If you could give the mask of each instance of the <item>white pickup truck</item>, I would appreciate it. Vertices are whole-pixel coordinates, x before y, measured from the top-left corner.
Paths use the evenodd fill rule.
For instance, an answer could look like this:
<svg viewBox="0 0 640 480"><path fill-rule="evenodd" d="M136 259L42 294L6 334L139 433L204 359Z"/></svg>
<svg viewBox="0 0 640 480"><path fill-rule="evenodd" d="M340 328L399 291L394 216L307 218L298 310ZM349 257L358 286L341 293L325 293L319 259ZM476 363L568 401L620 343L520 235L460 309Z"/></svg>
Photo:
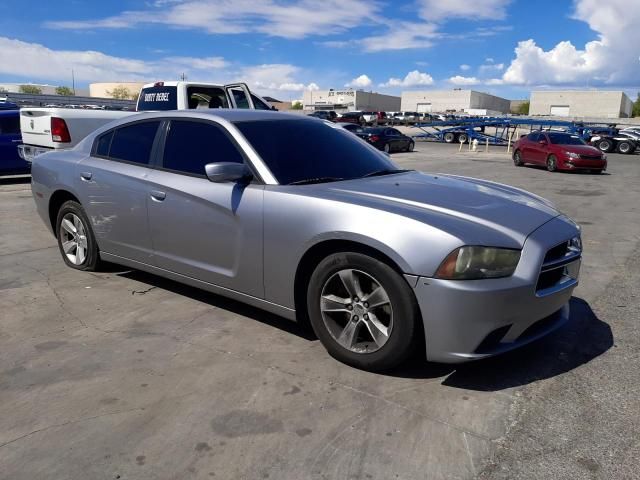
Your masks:
<svg viewBox="0 0 640 480"><path fill-rule="evenodd" d="M266 101L249 90L247 84L241 83L223 85L177 81L178 82L157 82L144 85L139 94L135 112L121 111L73 109L58 107L29 107L20 109L20 125L23 144L18 147L20 157L30 162L35 156L53 149L63 149L73 147L94 130L116 119L139 112L209 108L233 108L270 110L274 108Z"/></svg>

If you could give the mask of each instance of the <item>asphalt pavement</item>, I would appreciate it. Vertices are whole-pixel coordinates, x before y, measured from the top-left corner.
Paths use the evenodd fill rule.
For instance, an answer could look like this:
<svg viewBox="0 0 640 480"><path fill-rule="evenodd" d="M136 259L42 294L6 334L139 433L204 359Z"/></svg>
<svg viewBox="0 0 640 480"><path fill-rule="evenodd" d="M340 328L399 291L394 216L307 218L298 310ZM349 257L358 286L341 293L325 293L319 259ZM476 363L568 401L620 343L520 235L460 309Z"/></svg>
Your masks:
<svg viewBox="0 0 640 480"><path fill-rule="evenodd" d="M582 225L585 249L580 284L573 296L571 322L553 335L511 354L459 367L427 363L418 357L387 376L359 371L334 361L308 331L289 321L242 304L148 274L114 267L99 273L78 272L64 266L56 244L36 214L28 182L13 178L0 180L0 479L365 479L457 479L640 478L639 332L640 236L640 156L610 155L609 171L602 175L551 173L539 168L514 168L504 148L492 147L489 153L460 152L454 145L418 143L414 153L393 154L393 159L404 168L473 176L514 185L547 197Z"/></svg>

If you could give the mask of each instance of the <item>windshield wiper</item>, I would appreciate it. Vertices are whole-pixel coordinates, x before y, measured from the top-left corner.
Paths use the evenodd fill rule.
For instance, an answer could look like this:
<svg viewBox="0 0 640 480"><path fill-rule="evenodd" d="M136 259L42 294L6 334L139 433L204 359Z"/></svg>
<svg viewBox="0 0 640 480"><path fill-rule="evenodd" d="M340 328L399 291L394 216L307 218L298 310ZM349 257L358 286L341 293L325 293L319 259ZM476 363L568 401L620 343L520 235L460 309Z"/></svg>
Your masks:
<svg viewBox="0 0 640 480"><path fill-rule="evenodd" d="M307 184L324 183L337 181L344 180L344 178L338 177L314 177L316 178L311 178L299 180L297 181L291 182L287 185L302 185Z"/></svg>
<svg viewBox="0 0 640 480"><path fill-rule="evenodd" d="M412 169L381 169L383 170L379 170L371 172L367 174L360 178L365 178L370 177L386 175L390 174L403 173L405 172L416 171Z"/></svg>

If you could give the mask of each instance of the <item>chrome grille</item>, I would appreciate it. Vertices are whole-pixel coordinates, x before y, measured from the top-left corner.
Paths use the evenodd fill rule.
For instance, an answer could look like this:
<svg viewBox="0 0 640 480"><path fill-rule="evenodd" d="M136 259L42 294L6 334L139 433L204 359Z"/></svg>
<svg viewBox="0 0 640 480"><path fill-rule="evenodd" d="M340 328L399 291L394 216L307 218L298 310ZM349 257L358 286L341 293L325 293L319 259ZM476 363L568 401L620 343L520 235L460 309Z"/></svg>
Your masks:
<svg viewBox="0 0 640 480"><path fill-rule="evenodd" d="M548 250L545 256L538 279L536 286L536 296L545 296L576 284L577 280L581 256L581 251L570 248L570 241L566 241Z"/></svg>

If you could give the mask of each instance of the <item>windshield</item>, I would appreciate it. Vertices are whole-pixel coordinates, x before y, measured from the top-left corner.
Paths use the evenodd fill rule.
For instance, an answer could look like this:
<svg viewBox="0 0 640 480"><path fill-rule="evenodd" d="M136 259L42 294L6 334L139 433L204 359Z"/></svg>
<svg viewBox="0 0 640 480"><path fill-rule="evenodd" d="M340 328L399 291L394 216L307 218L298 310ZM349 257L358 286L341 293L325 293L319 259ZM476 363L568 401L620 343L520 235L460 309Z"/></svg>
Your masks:
<svg viewBox="0 0 640 480"><path fill-rule="evenodd" d="M585 145L585 142L581 138L576 135L572 135L564 133L556 133L548 132L549 141L553 144L564 145Z"/></svg>
<svg viewBox="0 0 640 480"><path fill-rule="evenodd" d="M312 179L350 179L362 177L371 173L383 170L393 170L397 168L384 154L378 152L350 133L327 125L321 121L302 120L266 120L239 122L235 124L266 164L280 184L287 184Z"/></svg>

